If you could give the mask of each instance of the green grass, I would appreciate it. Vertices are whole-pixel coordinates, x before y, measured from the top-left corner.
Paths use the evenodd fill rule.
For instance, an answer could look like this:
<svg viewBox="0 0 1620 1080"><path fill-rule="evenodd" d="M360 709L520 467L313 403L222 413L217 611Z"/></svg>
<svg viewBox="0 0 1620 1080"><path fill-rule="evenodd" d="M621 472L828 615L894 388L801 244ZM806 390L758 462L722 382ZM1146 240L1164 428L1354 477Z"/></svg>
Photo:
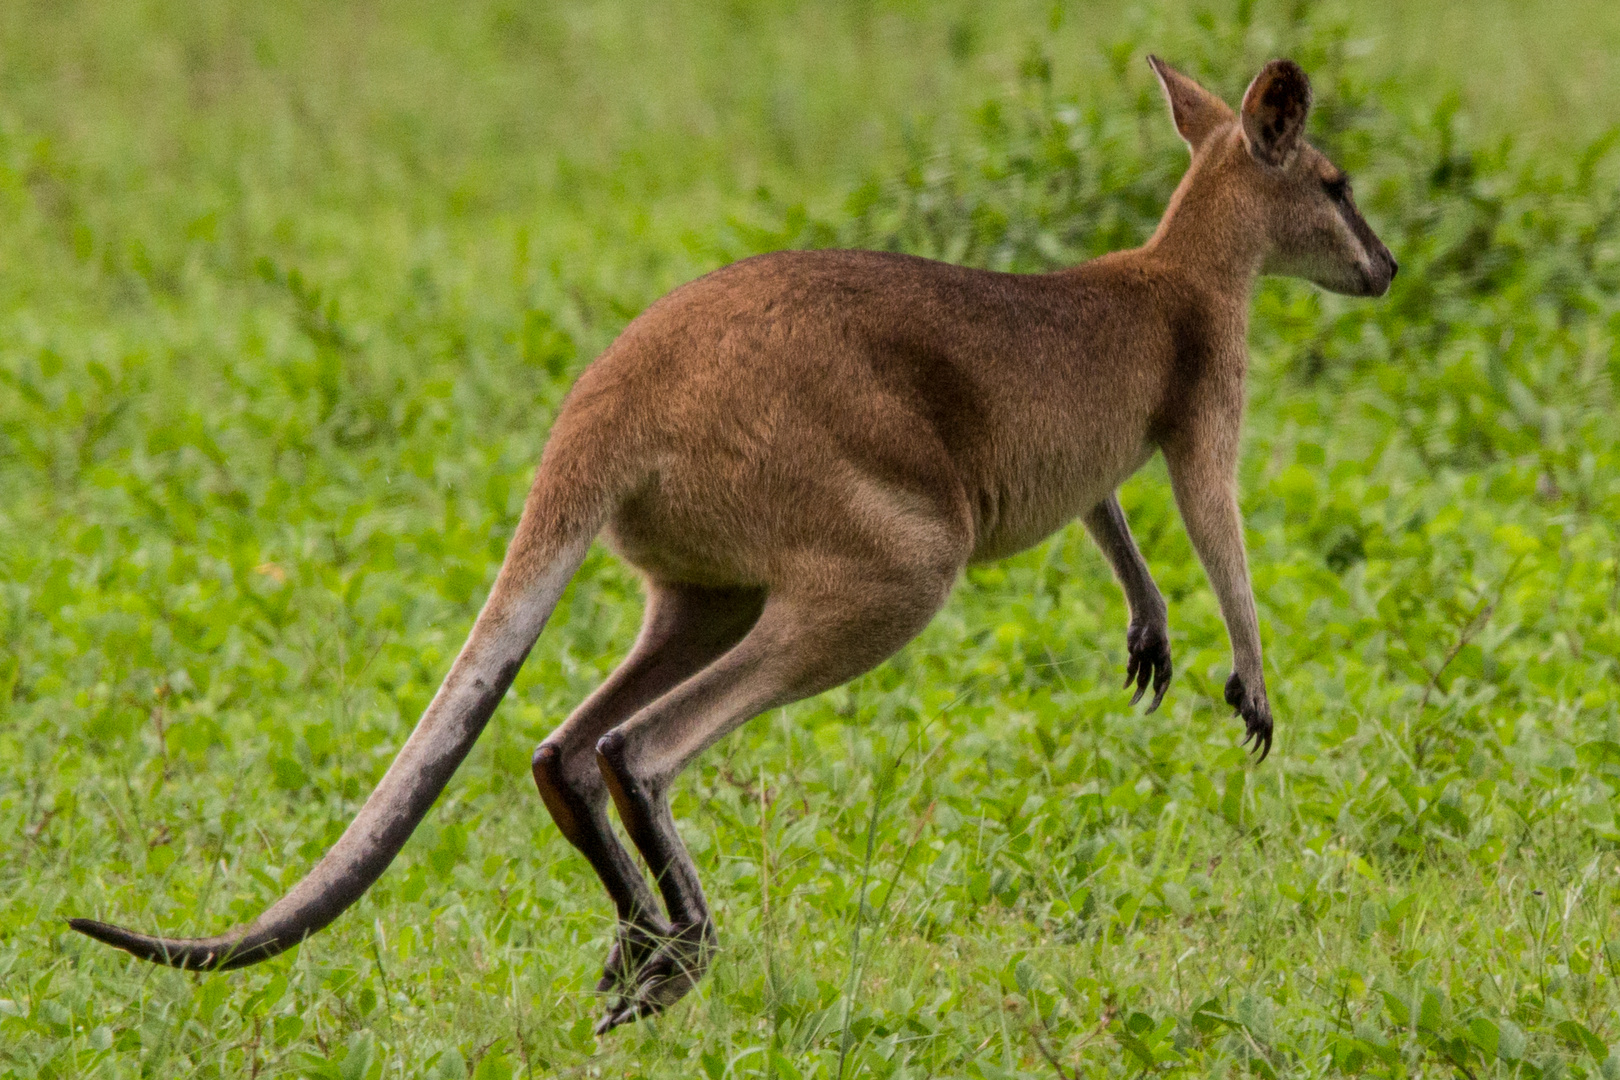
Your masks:
<svg viewBox="0 0 1620 1080"><path fill-rule="evenodd" d="M1620 663L1620 183L1620 156L1600 139L1620 113L1613 5L1495 6L1471 23L1438 4L1177 9L1041 3L625 4L572 0L548 5L7 4L0 12L0 771L0 1077L1019 1076L1620 1076ZM1141 240L1185 162L1141 58L1151 48L1235 96L1263 58L1295 54L1316 77L1318 138L1356 175L1359 200L1403 264L1392 294L1373 304L1270 281L1257 294L1243 492L1279 742L1255 769L1218 694L1229 665L1224 629L1155 463L1122 496L1170 608L1177 677L1158 715L1126 708L1123 601L1080 530L966 577L944 614L901 656L846 688L760 718L710 753L679 786L677 812L720 921L722 950L710 980L666 1017L591 1039L610 910L587 866L552 828L527 776L529 751L624 654L640 615L635 579L594 552L482 742L393 868L353 911L291 955L235 974L200 976L147 967L67 931L70 914L199 934L251 917L302 874L352 815L440 681L492 579L556 404L573 376L639 309L679 281L752 251L798 244L854 243L1033 271Z"/></svg>

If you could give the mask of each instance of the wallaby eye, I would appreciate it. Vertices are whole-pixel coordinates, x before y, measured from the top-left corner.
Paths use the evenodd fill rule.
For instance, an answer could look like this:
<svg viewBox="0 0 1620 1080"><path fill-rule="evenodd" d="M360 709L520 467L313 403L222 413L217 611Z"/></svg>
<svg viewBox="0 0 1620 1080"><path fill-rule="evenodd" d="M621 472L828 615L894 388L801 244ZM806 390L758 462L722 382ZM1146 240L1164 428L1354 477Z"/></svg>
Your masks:
<svg viewBox="0 0 1620 1080"><path fill-rule="evenodd" d="M1350 193L1350 186L1348 178L1342 175L1333 179L1323 181L1323 187L1328 196L1335 201L1342 202L1348 198Z"/></svg>

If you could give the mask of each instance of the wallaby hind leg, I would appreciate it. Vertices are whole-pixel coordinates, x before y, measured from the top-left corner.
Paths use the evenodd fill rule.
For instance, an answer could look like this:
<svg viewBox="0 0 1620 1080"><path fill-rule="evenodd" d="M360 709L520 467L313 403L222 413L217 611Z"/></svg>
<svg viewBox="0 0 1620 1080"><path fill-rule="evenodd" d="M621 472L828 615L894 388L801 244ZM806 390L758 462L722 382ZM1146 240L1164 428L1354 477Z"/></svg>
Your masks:
<svg viewBox="0 0 1620 1080"><path fill-rule="evenodd" d="M635 993L601 1018L599 1033L662 1009L686 994L706 970L715 933L693 861L678 837L668 802L669 785L696 755L755 715L837 686L875 666L915 636L943 603L958 568L897 570L892 566L845 564L819 565L802 576L809 587L773 591L757 623L735 648L604 736L597 746L599 766L625 828L648 864L664 898L671 925L669 939L640 967Z"/></svg>
<svg viewBox="0 0 1620 1080"><path fill-rule="evenodd" d="M739 641L758 618L765 598L760 590L722 590L649 582L642 630L629 655L597 690L539 745L533 757L533 775L541 795L561 832L587 858L607 889L617 911L618 931L597 990L605 992L621 989L671 932L642 874L611 829L607 817L608 794L596 761L595 744L602 736L674 686L712 662Z"/></svg>

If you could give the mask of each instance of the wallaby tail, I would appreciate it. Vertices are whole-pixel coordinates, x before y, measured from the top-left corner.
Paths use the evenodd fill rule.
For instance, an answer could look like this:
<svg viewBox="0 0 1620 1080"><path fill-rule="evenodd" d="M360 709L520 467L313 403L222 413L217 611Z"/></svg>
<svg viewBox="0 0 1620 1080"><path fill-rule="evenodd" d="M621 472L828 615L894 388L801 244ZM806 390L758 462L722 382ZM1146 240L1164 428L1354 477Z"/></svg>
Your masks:
<svg viewBox="0 0 1620 1080"><path fill-rule="evenodd" d="M452 668L412 734L343 835L306 877L251 924L210 938L176 939L149 936L88 919L69 919L71 928L150 961L187 969L223 970L253 964L287 950L332 922L378 878L396 856L475 743L539 635L570 579L580 566L604 514L575 515L573 526L561 524L557 513L541 509L542 496L537 483L489 597Z"/></svg>

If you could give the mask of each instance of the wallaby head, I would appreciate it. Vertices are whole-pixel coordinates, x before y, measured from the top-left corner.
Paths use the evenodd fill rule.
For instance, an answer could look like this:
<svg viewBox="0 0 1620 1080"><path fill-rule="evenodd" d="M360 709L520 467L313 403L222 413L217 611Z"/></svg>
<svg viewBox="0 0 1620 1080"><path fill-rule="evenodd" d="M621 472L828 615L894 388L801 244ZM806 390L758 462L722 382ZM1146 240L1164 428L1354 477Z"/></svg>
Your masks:
<svg viewBox="0 0 1620 1080"><path fill-rule="evenodd" d="M1237 247L1257 259L1259 272L1304 278L1328 290L1356 296L1382 296L1395 275L1398 265L1355 206L1347 175L1304 138L1312 88L1303 70L1291 60L1273 60L1262 69L1246 91L1239 114L1197 82L1155 57L1148 58L1166 94L1177 130L1193 151L1193 162L1173 202L1162 231L1176 218L1197 217L1199 225L1216 232L1228 251L1236 231L1245 240Z"/></svg>

